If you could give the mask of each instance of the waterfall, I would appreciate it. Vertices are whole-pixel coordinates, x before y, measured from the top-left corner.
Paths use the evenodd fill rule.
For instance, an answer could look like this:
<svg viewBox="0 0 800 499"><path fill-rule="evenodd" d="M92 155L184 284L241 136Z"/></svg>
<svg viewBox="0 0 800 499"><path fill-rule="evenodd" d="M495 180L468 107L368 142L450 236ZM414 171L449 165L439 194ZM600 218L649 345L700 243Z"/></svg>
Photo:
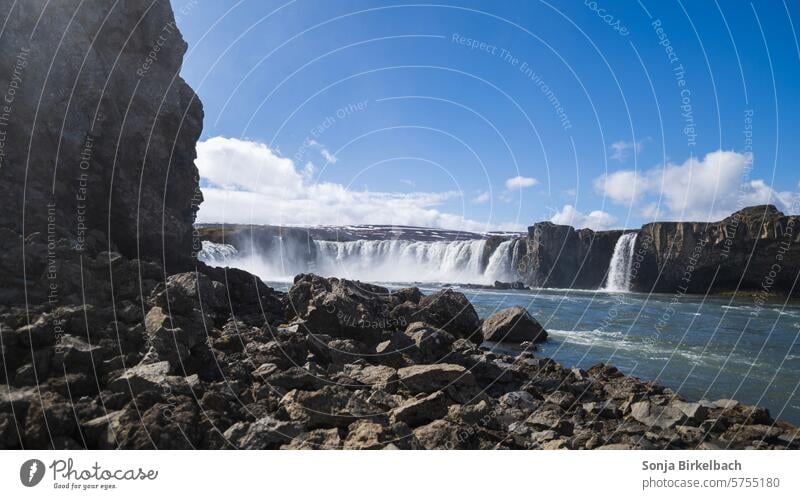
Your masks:
<svg viewBox="0 0 800 499"><path fill-rule="evenodd" d="M491 255L487 264L485 273L487 277L491 277L493 283L494 280L505 281L514 281L518 279L510 277L513 275L514 253L515 241L510 240L508 241L503 241Z"/></svg>
<svg viewBox="0 0 800 499"><path fill-rule="evenodd" d="M238 250L232 245L215 243L203 240L202 243L202 248L198 255L198 259L211 265L224 265L224 264L237 256Z"/></svg>
<svg viewBox="0 0 800 499"><path fill-rule="evenodd" d="M482 262L487 243L484 238L457 241L367 240L345 241L314 241L313 257L307 261L302 258L292 258L291 249L279 244L272 244L266 249L243 251L239 252L232 246L203 241L203 249L198 255L201 260L212 265L237 267L251 272L266 280L278 281L289 280L298 273L311 272L326 276L336 276L374 282L418 282L492 284L497 280L506 282L520 280L515 270L519 257L519 239L503 241L490 255L484 269Z"/></svg>
<svg viewBox="0 0 800 499"><path fill-rule="evenodd" d="M608 291L621 292L629 291L632 277L632 267L637 233L631 232L622 235L617 242L610 262L608 274L604 289Z"/></svg>
<svg viewBox="0 0 800 499"><path fill-rule="evenodd" d="M484 281L480 261L486 242L482 240L424 242L404 240L358 240L345 242L317 241L317 264L319 274L341 276L370 281L414 282L445 282L460 283Z"/></svg>

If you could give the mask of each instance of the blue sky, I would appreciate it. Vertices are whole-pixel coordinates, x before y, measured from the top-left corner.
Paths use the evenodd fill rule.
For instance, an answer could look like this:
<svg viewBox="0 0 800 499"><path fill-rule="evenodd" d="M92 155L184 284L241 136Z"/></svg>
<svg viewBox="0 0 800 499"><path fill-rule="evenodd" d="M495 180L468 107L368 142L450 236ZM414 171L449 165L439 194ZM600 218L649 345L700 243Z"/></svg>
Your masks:
<svg viewBox="0 0 800 499"><path fill-rule="evenodd" d="M206 200L198 221L304 224L390 223L479 230L521 230L540 219L596 228L635 227L654 219L711 221L749 204L773 202L786 212L798 212L798 139L800 128L800 50L794 28L800 28L796 4L776 2L579 1L551 3L536 1L469 1L414 4L392 1L229 1L173 0L179 25L189 46L181 73L204 101L205 123L197 161Z"/></svg>

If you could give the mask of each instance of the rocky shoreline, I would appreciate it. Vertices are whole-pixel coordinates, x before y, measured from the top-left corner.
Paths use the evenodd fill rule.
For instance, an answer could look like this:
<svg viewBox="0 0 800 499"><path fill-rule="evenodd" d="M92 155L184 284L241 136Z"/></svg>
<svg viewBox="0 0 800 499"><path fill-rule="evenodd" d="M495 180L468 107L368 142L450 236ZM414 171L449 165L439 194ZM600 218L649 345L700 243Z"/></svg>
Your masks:
<svg viewBox="0 0 800 499"><path fill-rule="evenodd" d="M464 295L448 288L425 297L416 287L392 291L374 285L307 274L298 276L288 294L275 291L243 271L200 266L194 271L174 274L159 283L157 267L151 267L153 287L140 305L137 288L120 288L117 308L86 305L30 308L30 325L20 307L0 307L3 356L0 392L0 448L253 449L741 449L800 448L799 430L785 421L774 421L767 410L730 400L686 402L667 388L624 375L612 366L599 364L586 371L568 368L534 354L534 343L546 340L546 331L522 309L505 309L481 321ZM480 346L483 340L523 342L518 356L500 355ZM118 270L143 265L112 253L100 256Z"/></svg>

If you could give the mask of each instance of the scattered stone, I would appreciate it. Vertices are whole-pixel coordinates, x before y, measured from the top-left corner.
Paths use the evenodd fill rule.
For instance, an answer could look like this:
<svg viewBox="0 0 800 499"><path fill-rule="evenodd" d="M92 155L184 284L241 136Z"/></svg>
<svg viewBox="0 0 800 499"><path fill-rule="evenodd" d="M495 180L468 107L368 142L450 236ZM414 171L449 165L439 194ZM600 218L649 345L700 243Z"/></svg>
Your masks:
<svg viewBox="0 0 800 499"><path fill-rule="evenodd" d="M474 384L474 379L471 374L463 367L459 365L449 364L435 364L431 365L418 365L402 368L398 370L399 380L411 393L432 393L436 391L441 390L453 384L458 383L466 385L470 385Z"/></svg>
<svg viewBox="0 0 800 499"><path fill-rule="evenodd" d="M647 401L642 401L631 404L631 417L649 427L656 427L664 429L672 428L679 422L685 419L686 416L682 410L672 406L659 406Z"/></svg>
<svg viewBox="0 0 800 499"><path fill-rule="evenodd" d="M484 320L482 327L483 340L495 342L503 342L520 343L528 341L535 342L544 342L547 338L547 333L539 323L532 317L528 311L518 305L510 308L499 311Z"/></svg>
<svg viewBox="0 0 800 499"><path fill-rule="evenodd" d="M444 417L447 413L448 409L448 403L447 398L443 392L439 391L420 399L414 399L395 409L391 413L391 420L397 422L402 422L407 424L411 427L416 427Z"/></svg>

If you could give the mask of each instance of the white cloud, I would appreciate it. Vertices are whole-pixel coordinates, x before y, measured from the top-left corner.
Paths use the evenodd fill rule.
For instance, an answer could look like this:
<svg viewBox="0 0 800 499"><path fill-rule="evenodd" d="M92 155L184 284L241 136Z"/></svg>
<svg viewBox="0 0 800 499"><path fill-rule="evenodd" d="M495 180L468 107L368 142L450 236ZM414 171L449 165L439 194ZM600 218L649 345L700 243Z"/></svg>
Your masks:
<svg viewBox="0 0 800 499"><path fill-rule="evenodd" d="M196 164L202 177L216 186L228 189L236 189L280 195L284 192L295 192L303 187L303 175L298 173L292 160L278 156L264 144L231 138L214 137L197 143L197 155Z"/></svg>
<svg viewBox="0 0 800 499"><path fill-rule="evenodd" d="M553 223L561 225L570 225L576 228L589 228L595 230L604 230L613 227L618 220L608 213L603 211L597 210L591 212L587 215L580 212L572 205L566 203L561 210L553 215L550 220Z"/></svg>
<svg viewBox="0 0 800 499"><path fill-rule="evenodd" d="M482 192L472 199L472 203L477 204L484 204L488 202L491 198L490 192L486 191L487 192Z"/></svg>
<svg viewBox="0 0 800 499"><path fill-rule="evenodd" d="M601 176L594 180L594 185L597 190L610 198L614 203L630 206L640 198L642 192L645 187L645 182L640 173L630 170L623 170Z"/></svg>
<svg viewBox="0 0 800 499"><path fill-rule="evenodd" d="M647 138L637 142L621 140L615 142L610 145L609 149L611 154L608 158L621 162L630 157L632 153L638 155L643 150L645 142L649 140L649 138Z"/></svg>
<svg viewBox="0 0 800 499"><path fill-rule="evenodd" d="M538 184L538 180L530 177L517 176L507 179L505 183L506 188L510 191L517 190L528 187L534 186Z"/></svg>
<svg viewBox="0 0 800 499"><path fill-rule="evenodd" d="M758 204L772 203L784 211L790 211L792 203L799 198L797 193L776 191L761 179L750 180L749 175L752 163L752 155L720 150L706 154L702 159L690 158L680 164L671 163L644 171L621 170L595 179L595 188L618 204L637 207L640 213L647 218L703 221L718 220L743 207Z"/></svg>
<svg viewBox="0 0 800 499"><path fill-rule="evenodd" d="M298 172L293 161L279 156L262 143L221 137L215 137L198 143L196 161L203 183L204 201L198 213L198 222L209 223L229 222L267 224L308 225L393 224L424 226L475 231L500 230L525 230L521 224L490 224L469 219L461 215L443 212L436 208L447 201L463 196L458 191L397 193L351 190L340 184L328 182L311 183L309 173L314 171L314 164L307 163L302 173Z"/></svg>
<svg viewBox="0 0 800 499"><path fill-rule="evenodd" d="M320 155L330 164L335 164L338 160L338 158L328 150L326 146L313 139L308 139L306 142L306 146L311 147L319 151Z"/></svg>

